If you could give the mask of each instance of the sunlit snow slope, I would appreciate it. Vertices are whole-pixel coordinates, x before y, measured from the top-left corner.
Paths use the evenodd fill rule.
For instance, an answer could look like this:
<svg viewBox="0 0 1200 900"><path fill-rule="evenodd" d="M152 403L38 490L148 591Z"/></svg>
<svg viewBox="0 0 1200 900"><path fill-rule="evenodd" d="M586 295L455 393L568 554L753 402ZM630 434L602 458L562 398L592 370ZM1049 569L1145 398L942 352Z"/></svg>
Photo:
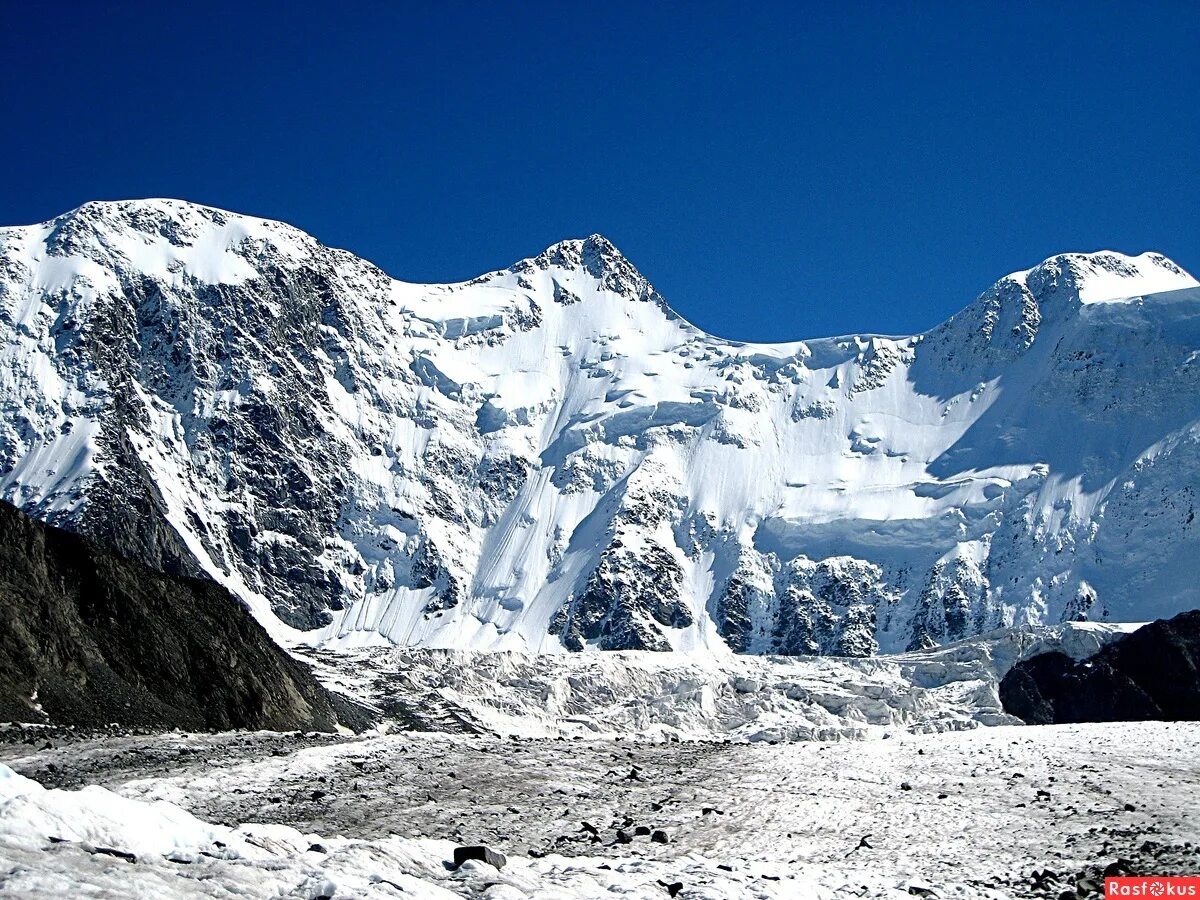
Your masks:
<svg viewBox="0 0 1200 900"><path fill-rule="evenodd" d="M339 645L381 642L467 648L717 648L748 652L864 654L918 648L1010 623L1092 619L1142 621L1200 605L1200 525L1193 519L1200 476L1200 287L1162 255L1066 254L1002 279L944 325L917 337L858 336L769 345L715 339L682 320L604 237L562 242L534 258L459 285L398 283L370 264L284 225L172 200L91 203L45 224L0 230L0 497L163 568L208 573L244 598L278 637Z"/></svg>

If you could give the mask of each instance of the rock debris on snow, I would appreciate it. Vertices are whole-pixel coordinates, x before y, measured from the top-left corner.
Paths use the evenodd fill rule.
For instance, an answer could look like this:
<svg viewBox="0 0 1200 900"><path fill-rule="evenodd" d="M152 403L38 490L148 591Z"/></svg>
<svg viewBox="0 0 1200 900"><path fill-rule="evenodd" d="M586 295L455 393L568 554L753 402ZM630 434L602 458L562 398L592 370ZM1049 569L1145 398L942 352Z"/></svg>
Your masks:
<svg viewBox="0 0 1200 900"><path fill-rule="evenodd" d="M913 885L930 888L940 897L987 898L1052 897L1102 880L1112 864L1140 873L1194 871L1200 834L1189 800L1200 788L1194 749L1200 725L1183 722L1031 727L1010 726L827 744L627 743L647 781L599 780L612 758L613 741L527 742L528 753L495 759L511 742L496 737L410 733L288 741L286 735L177 734L84 737L53 750L59 767L50 773L41 752L19 742L0 744L0 758L13 772L0 780L0 891L20 896L53 885L52 896L104 889L159 897L274 896L300 890L345 898L388 897L383 879L421 897L478 897L488 884L504 884L503 897L654 897L666 890L656 882L685 884L680 896L722 900L730 897L791 898L894 897ZM967 762L978 772L955 792L953 812L933 815L925 791L898 792L880 773L897 773L929 785L956 784ZM564 844L564 807L512 802L528 786L557 787L582 783L592 788L566 805L573 837ZM472 859L454 869L455 823L469 823L471 842L505 855L502 870ZM437 803L425 805L417 762L430 774L454 771L469 792L439 793ZM346 760L370 756L380 772L351 797L338 786L354 770ZM321 803L268 803L324 776L331 789ZM996 802L1008 784L1029 799L1054 774L1052 798L1020 808ZM81 790L46 790L14 773L21 770L68 784L101 784ZM667 845L633 834L639 824L667 832ZM105 846L136 855L136 864L88 851ZM1047 892L1031 888L1031 871L1056 875ZM139 767L133 757L170 760L158 769ZM594 844L580 825L585 820L605 838ZM262 752L273 740L287 746L282 757ZM1111 797L1139 796L1135 813ZM718 799L723 817L698 813ZM667 795L680 801L650 812ZM198 751L179 758L180 745ZM618 828L631 842L617 843Z"/></svg>

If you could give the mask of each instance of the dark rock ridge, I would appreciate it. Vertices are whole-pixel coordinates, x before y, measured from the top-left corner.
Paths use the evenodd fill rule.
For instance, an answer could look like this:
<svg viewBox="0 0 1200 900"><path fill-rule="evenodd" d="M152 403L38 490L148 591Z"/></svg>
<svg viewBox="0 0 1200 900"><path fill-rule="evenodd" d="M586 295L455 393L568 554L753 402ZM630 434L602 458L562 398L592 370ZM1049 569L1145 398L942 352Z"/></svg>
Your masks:
<svg viewBox="0 0 1200 900"><path fill-rule="evenodd" d="M276 646L243 605L212 581L166 575L139 564L102 551L83 537L35 521L7 503L0 503L0 716L2 720L97 726L110 724L191 729L333 730L338 722L335 698L317 683L307 668Z"/></svg>
<svg viewBox="0 0 1200 900"><path fill-rule="evenodd" d="M1155 720L1200 720L1200 610L1194 610L1147 625L1078 663L1060 652L1043 653L1017 664L1002 680L999 693L1005 710L1031 724Z"/></svg>

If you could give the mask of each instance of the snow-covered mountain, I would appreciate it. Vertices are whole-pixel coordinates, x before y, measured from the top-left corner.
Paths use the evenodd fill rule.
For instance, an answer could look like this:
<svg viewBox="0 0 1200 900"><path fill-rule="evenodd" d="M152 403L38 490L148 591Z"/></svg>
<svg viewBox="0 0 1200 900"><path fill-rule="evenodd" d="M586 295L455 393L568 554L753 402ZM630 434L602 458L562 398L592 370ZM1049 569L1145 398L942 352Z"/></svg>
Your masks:
<svg viewBox="0 0 1200 900"><path fill-rule="evenodd" d="M42 225L0 229L0 497L165 569L207 574L231 588L280 639L339 645L386 642L455 648L694 649L860 655L928 646L1010 623L1095 619L1142 621L1200 605L1200 525L1194 515L1200 480L1200 286L1162 255L1066 254L1002 279L944 325L917 337L856 336L767 345L717 339L686 323L604 237L566 241L509 268L456 285L410 285L288 226L173 200L91 203Z"/></svg>

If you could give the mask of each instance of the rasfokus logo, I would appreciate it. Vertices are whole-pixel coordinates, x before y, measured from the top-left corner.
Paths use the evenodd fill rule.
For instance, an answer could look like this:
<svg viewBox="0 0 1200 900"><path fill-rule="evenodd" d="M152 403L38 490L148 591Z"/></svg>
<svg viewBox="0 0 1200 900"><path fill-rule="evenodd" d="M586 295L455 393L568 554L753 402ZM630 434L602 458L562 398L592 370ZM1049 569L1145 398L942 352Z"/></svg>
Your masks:
<svg viewBox="0 0 1200 900"><path fill-rule="evenodd" d="M1109 877L1105 879L1105 898L1111 898L1184 898L1191 897L1200 898L1200 877L1147 876L1137 877Z"/></svg>

